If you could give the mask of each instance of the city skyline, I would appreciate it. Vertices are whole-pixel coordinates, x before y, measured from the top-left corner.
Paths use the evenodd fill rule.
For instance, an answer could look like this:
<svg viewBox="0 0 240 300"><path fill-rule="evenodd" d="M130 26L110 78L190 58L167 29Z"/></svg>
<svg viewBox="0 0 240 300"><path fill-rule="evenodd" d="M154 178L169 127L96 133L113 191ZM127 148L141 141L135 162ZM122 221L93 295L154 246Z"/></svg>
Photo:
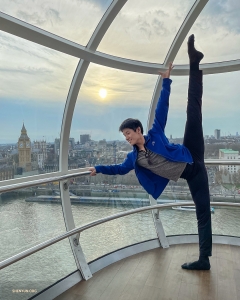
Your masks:
<svg viewBox="0 0 240 300"><path fill-rule="evenodd" d="M17 130L25 121L30 136L40 140L44 135L48 141L60 136L62 120L66 100L73 76L79 61L78 59L30 42L4 32L0 32L1 51L0 64L0 97L1 109L0 127L6 129L1 133L0 143L16 142L18 135ZM80 132L92 132L92 139L97 140L105 138L109 140L124 139L118 131L119 126L124 119L131 117L140 119L145 130L152 97L157 80L157 75L135 73L109 68L91 63L84 78L75 107L70 136L77 138ZM178 29L194 1L186 0L181 2L173 1L171 7L161 0L159 4L152 0L136 5L137 0L127 2L108 30L97 50L132 59L162 63ZM111 1L80 1L85 10L78 10L78 1L73 1L66 6L46 1L44 5L34 2L0 0L0 10L15 17L48 31L83 45L87 44L92 33ZM238 58L240 39L240 23L238 15L240 4L232 0L208 2L189 32L196 35L196 47L205 53L203 64ZM224 124L225 132L239 131L238 126L240 84L240 71L228 73L208 75L204 76L203 113L203 127L205 135L209 135ZM172 76L173 81L166 135L183 136L186 117L185 113L187 98L188 76ZM173 63L178 64L188 63L186 37ZM103 99L98 95L101 88L107 89L107 96ZM79 12L83 18L79 24Z"/></svg>

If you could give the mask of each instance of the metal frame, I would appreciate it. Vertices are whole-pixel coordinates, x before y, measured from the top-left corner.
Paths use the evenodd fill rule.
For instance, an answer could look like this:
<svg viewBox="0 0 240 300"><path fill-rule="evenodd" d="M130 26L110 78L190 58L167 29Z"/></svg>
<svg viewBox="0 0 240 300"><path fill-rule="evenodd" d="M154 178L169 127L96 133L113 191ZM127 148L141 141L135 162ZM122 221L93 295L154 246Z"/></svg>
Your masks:
<svg viewBox="0 0 240 300"><path fill-rule="evenodd" d="M169 246L165 233L161 220L158 209L153 209L152 211L152 215L155 228L158 238L160 245L164 248L168 248ZM153 206L157 205L157 201L150 195L149 196L150 205Z"/></svg>
<svg viewBox="0 0 240 300"><path fill-rule="evenodd" d="M181 26L177 34L174 39L174 40L164 61L163 66L166 68L169 62L173 62L184 40L193 24L200 13L205 6L209 0L197 0L194 4ZM162 78L163 77L159 76L155 87L149 112L148 123L147 128L150 129L153 123L154 119L155 110L159 96L162 84ZM188 75L189 71L189 66L185 66L178 70L178 75L183 75L182 72L184 69L184 75ZM206 69L205 65L201 65L201 68L205 69L205 74L212 74L207 72L212 68ZM171 74L174 75L176 68L174 68Z"/></svg>
<svg viewBox="0 0 240 300"><path fill-rule="evenodd" d="M63 38L24 22L1 12L0 13L0 30L25 39L38 44L58 51L84 60L89 62L113 68L134 72L150 74L158 74L158 71L166 69L166 59L164 64L159 64L137 61L118 57L95 51L96 46L100 41L101 31L106 29L103 25L97 34L96 32L96 37L93 35L94 42L92 44L93 49L91 50L89 46L85 47L81 45ZM184 31L191 27L187 24L192 24L199 13L202 6L206 4L206 0L197 0L184 23L176 37L173 44L170 49L171 52L167 55L168 60L174 57L176 49L178 49L183 36L187 33ZM210 74L221 73L240 70L240 59L236 60L226 61L207 64L202 64L201 68L205 74ZM176 65L171 75L188 75L189 65ZM112 4L120 5L125 4L126 0L119 1L114 1ZM112 14L108 15L110 19L116 12L112 9Z"/></svg>
<svg viewBox="0 0 240 300"><path fill-rule="evenodd" d="M60 148L59 165L60 171L68 171L68 144L72 120L75 106L80 88L89 65L90 62L80 59L71 84L66 102L63 118L60 139ZM95 51L96 49L110 25L126 1L120 1L114 0L111 4L96 28L85 49L89 51ZM77 265L84 279L88 280L92 276L81 247L77 240L79 239L78 234L75 236L69 236L70 243L75 259ZM62 205L64 218L67 231L75 228L74 218L73 217L68 185L66 182L60 182L60 188L62 199Z"/></svg>
<svg viewBox="0 0 240 300"><path fill-rule="evenodd" d="M5 262L5 266L10 264L67 237L70 237L70 242L77 265L81 272L83 278L87 279L91 277L91 272L79 244L76 240L80 232L87 228L75 228L71 207L67 179L76 176L86 175L90 172L79 172L79 170L69 171L67 162L68 152L68 142L73 114L79 90L90 62L105 66L134 72L152 74L157 74L159 70L165 70L169 61L173 61L186 35L201 11L208 1L206 0L197 0L184 21L171 46L163 64L156 64L145 62L141 62L113 56L104 53L96 52L98 45L112 22L127 0L115 0L109 7L96 29L86 47L67 40L26 23L0 12L0 18L1 22L0 29L14 35L58 51L81 59L78 65L73 78L66 103L62 124L60 148L60 168L59 172L34 176L34 180L28 181L29 177L21 178L13 180L8 180L0 183L0 192L8 191L21 188L54 181L60 181L60 188L63 202L63 213L68 233L36 246L14 256L14 262L10 259L3 261L0 265ZM227 72L240 70L240 60L234 60L201 65L204 74L210 74ZM154 211L154 215L155 223L160 242L163 247L168 247L168 239L165 235L161 222L158 216L158 212ZM158 78L151 105L149 116L148 128L153 120L153 114L162 82L160 78ZM171 75L187 75L189 70L189 65L176 66ZM230 165L232 161L225 161L209 160L206 164L215 165ZM158 205L142 210L149 210L158 209ZM114 216L105 219L101 220L100 224L109 220ZM137 209L133 212L129 212L125 215L142 211ZM239 164L233 160L232 165ZM161 209L165 206L167 205L161 205ZM188 201L185 205L189 205ZM221 203L218 205L225 205ZM122 216L115 216L117 218Z"/></svg>
<svg viewBox="0 0 240 300"><path fill-rule="evenodd" d="M174 61L175 58L185 38L197 17L205 6L208 0L197 0L192 7L189 12L176 35L167 55L164 61L164 65L166 68L170 61ZM152 100L150 106L147 125L147 132L151 128L154 120L155 114L155 110L159 97L160 92L162 85L163 80L161 76L158 76L157 82L154 90ZM155 226L160 243L165 248L169 247L169 246L159 214L153 211L152 211ZM152 205L156 205L158 201L154 200L149 194L149 200Z"/></svg>
<svg viewBox="0 0 240 300"><path fill-rule="evenodd" d="M90 173L90 171L80 171L82 172L77 171L79 172L62 175L40 179L29 181L26 182L26 178L27 177L22 178L25 180L24 182L10 184L0 187L0 193L7 192L23 188L26 188L39 185L42 184L58 181L61 181L76 177L81 176L89 175ZM51 175L52 173L48 174Z"/></svg>
<svg viewBox="0 0 240 300"><path fill-rule="evenodd" d="M0 193L14 190L22 188L26 188L32 186L34 186L51 182L65 180L67 179L90 174L90 172L86 169L88 168L78 168L80 169L69 170L65 172L59 172L49 173L27 177L23 177L15 179L5 180L0 182ZM222 165L240 165L240 161L234 160L209 159L205 159L205 165L211 166ZM30 179L30 178L35 180L26 181Z"/></svg>

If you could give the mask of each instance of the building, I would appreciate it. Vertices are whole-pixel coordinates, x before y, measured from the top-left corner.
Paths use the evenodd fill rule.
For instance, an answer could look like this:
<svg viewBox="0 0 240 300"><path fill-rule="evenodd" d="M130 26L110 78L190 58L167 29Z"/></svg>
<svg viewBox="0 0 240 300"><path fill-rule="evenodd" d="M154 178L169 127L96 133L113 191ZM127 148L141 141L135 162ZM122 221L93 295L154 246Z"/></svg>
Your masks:
<svg viewBox="0 0 240 300"><path fill-rule="evenodd" d="M38 150L37 155L37 163L39 168L43 168L44 166L44 164L47 158L47 152L46 141L42 140L43 141L34 141L33 145L33 149L36 150Z"/></svg>
<svg viewBox="0 0 240 300"><path fill-rule="evenodd" d="M226 160L239 160L239 151L237 151L230 149L219 149L219 159ZM232 174L238 172L238 171L240 168L240 166L232 165L225 165L223 166L219 166L219 170L228 171L228 173Z"/></svg>
<svg viewBox="0 0 240 300"><path fill-rule="evenodd" d="M85 144L85 143L90 141L91 139L89 134L82 134L84 135L80 135L80 142L81 144Z"/></svg>
<svg viewBox="0 0 240 300"><path fill-rule="evenodd" d="M75 147L75 139L73 138L69 138L69 150L73 150Z"/></svg>
<svg viewBox="0 0 240 300"><path fill-rule="evenodd" d="M11 166L0 166L0 181L4 180L13 179L14 177L14 168Z"/></svg>
<svg viewBox="0 0 240 300"><path fill-rule="evenodd" d="M60 143L60 139L58 138L56 138L54 142L54 153L58 155L59 155Z"/></svg>
<svg viewBox="0 0 240 300"><path fill-rule="evenodd" d="M220 129L215 129L214 131L214 135L215 139L220 139L220 135L221 137L220 133Z"/></svg>
<svg viewBox="0 0 240 300"><path fill-rule="evenodd" d="M59 155L60 147L60 139L58 138L56 138L54 144L54 153L58 155ZM69 150L73 150L75 147L75 139L73 138L69 138Z"/></svg>
<svg viewBox="0 0 240 300"><path fill-rule="evenodd" d="M30 139L27 134L27 131L23 123L22 129L21 131L21 135L18 140L18 145L19 163L19 168L22 168L22 171L27 172L31 171L32 170L31 159L31 143Z"/></svg>

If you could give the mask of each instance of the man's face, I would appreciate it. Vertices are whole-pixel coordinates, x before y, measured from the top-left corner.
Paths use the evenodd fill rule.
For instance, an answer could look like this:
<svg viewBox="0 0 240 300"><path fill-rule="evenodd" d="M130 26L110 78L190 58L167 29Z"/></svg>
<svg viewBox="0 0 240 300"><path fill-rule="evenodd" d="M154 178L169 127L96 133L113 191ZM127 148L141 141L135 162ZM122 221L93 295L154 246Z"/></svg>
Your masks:
<svg viewBox="0 0 240 300"><path fill-rule="evenodd" d="M123 129L123 131L122 132L126 139L132 146L138 143L140 138L142 137L140 136L142 136L140 127L138 127L135 132L133 129L128 129L130 128Z"/></svg>

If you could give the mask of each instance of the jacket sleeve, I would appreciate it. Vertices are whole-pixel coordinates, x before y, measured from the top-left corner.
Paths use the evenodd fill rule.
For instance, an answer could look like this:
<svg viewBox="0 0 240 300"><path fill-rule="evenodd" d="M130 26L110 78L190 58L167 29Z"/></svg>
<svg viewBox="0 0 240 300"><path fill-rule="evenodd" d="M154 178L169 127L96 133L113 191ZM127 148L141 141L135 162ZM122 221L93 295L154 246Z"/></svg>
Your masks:
<svg viewBox="0 0 240 300"><path fill-rule="evenodd" d="M131 153L133 152L129 152L127 156L123 163L119 164L111 165L101 165L95 166L96 172L99 173L110 175L115 175L119 174L120 175L124 175L126 174L133 169L134 169L134 164L132 159L131 158Z"/></svg>
<svg viewBox="0 0 240 300"><path fill-rule="evenodd" d="M164 78L163 81L162 85L162 89L160 95L155 112L155 116L152 128L153 131L157 132L162 131L163 133L166 125L169 106L169 102L170 90L171 92L170 86L172 82L172 80L168 78Z"/></svg>

